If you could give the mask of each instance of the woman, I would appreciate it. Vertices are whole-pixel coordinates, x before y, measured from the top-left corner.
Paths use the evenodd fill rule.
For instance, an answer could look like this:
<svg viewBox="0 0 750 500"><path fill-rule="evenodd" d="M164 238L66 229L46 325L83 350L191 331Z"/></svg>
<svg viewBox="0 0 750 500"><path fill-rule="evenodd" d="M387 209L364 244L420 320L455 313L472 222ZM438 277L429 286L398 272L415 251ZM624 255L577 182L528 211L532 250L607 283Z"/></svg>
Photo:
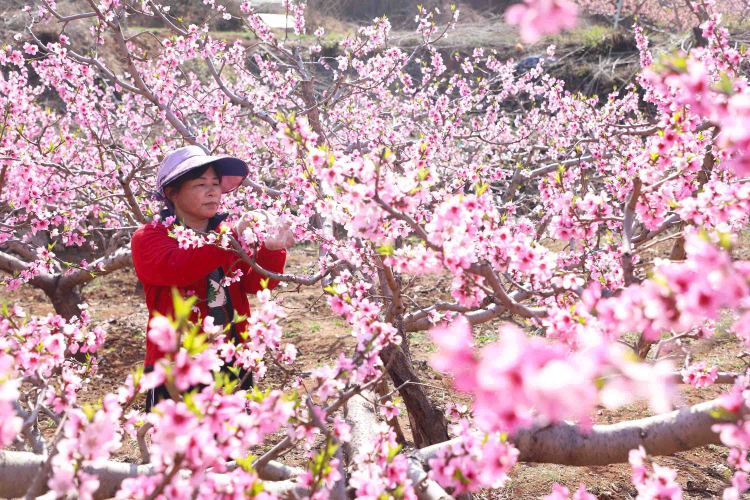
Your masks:
<svg viewBox="0 0 750 500"><path fill-rule="evenodd" d="M236 313L248 317L250 310L247 294L262 290L261 281L264 277L253 271L235 252L208 245L199 248L181 249L164 224L147 224L137 230L131 241L133 261L137 276L143 284L150 321L155 315L173 316L172 288L176 288L183 297L193 295L197 297L198 314L194 313L192 320L197 322L209 316L213 317L214 325L230 324ZM166 207L161 214L162 220L174 218L175 222L202 233L214 231L228 215L218 213L222 194L236 190L248 173L248 167L242 160L226 156L208 156L200 146L186 146L168 154L160 166L157 176L158 195L165 201ZM273 272L283 272L286 256L286 250L294 241L290 229L286 226L277 228L258 251L256 261L262 267ZM149 372L158 360L166 356L154 343L147 339L144 369ZM147 393L146 412L162 398L169 397L165 386L160 386ZM242 279L222 287L223 278L238 269L242 272ZM232 326L230 334L236 342L241 341L238 333L246 329L246 323L242 322ZM244 380L243 389L250 388L253 379L240 372L240 380ZM241 233L247 223L241 221L235 229L235 233ZM268 288L273 288L278 283L272 280L266 283Z"/></svg>

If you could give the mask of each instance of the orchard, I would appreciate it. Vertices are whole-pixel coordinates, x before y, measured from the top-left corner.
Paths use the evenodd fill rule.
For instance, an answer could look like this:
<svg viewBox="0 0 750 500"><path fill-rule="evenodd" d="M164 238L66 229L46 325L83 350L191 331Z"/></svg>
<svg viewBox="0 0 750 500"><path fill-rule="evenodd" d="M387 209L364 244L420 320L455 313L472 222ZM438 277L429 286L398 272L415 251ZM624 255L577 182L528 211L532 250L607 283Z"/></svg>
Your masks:
<svg viewBox="0 0 750 500"><path fill-rule="evenodd" d="M440 45L461 22L460 5L420 6L414 13L414 45L408 49L393 43L391 22L383 16L345 35L331 52L325 29L311 24L306 2L285 1L289 30L271 30L252 4L203 0L209 19L186 19L153 0L39 1L22 8L25 27L0 49L0 285L4 295L34 288L42 290L55 312L38 316L5 299L0 318L0 497L99 498L496 498L522 462L586 467L629 462L638 499L686 497L676 471L659 463L659 457L710 445L724 446L727 472L722 498L739 499L750 487L750 365L726 372L692 351L700 342L722 337L744 361L750 341L750 261L745 260L750 199L750 56L728 27L746 18L746 2L726 0L615 2L556 0L526 0L505 10L504 21L518 27L518 41L532 43L573 27L587 14L631 19L641 67L633 81L602 96L573 93L545 70L555 46L528 69L488 48L452 54ZM282 286L257 292L241 343L230 342L224 329L194 314L196 298L174 293L174 315L141 325L145 336L169 355L146 373L140 365L94 400L87 397L109 337L84 300L90 285L132 265L131 236L142 225L165 226L182 250L216 246L235 253L249 269ZM231 223L250 211L264 210L292 227L299 248L312 249L316 256L305 271L273 273L255 262L271 227L260 217L237 235L224 225L209 233L195 232L160 216L161 201L154 197L156 172L166 154L187 144L240 158L250 164L250 177L222 201ZM309 373L273 389L264 377L270 369L294 371L298 351L284 333L285 301L301 290L315 290L352 341ZM449 377L460 404L437 404L414 357L417 341L434 344L429 366ZM672 51L654 51L647 31L660 23L697 30L698 35ZM610 423L597 422L598 412L645 400L651 416ZM595 499L585 486L552 485L546 499ZM253 374L256 386L246 391L219 369L230 362ZM229 43L208 27L219 20L238 23L244 36ZM142 394L164 383L172 395L145 413ZM692 405L679 395L690 386L698 392L722 388ZM126 445L138 447L139 461L122 462L117 454ZM135 17L153 20L162 29L131 29Z"/></svg>

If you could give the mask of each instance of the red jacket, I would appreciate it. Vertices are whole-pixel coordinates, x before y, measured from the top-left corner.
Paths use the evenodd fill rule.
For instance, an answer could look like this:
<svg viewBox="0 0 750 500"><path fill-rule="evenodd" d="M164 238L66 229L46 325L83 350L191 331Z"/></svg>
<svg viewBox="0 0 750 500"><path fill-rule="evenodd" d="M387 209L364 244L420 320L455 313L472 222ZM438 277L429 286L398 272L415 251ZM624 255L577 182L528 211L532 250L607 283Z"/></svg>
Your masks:
<svg viewBox="0 0 750 500"><path fill-rule="evenodd" d="M227 276L238 267L243 273L241 280L230 284L229 293L232 305L238 315L249 316L250 307L247 295L261 290L260 280L264 277L249 269L248 265L234 252L211 246L188 249L180 249L176 240L168 235L168 229L163 225L146 224L136 231L131 242L132 256L136 273L144 288L149 316L149 321L156 313L167 316L172 315L173 311L172 288L176 286L182 296L195 295L199 298L197 304L201 315L194 313L190 320L197 321L207 316L206 298L208 274L221 266ZM257 263L262 267L273 272L283 272L286 258L286 250L272 251L262 247L257 256ZM155 344L147 340L145 366L150 366L165 355ZM247 329L246 322L236 324L238 332ZM271 289L277 285L277 281L271 280L267 286Z"/></svg>

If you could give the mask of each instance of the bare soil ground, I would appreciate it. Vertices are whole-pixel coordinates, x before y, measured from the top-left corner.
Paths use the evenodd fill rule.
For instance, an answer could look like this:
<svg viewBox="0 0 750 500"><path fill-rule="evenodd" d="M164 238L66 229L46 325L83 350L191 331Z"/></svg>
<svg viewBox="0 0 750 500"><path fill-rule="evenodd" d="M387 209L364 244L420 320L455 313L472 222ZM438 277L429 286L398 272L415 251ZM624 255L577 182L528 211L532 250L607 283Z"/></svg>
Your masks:
<svg viewBox="0 0 750 500"><path fill-rule="evenodd" d="M99 357L99 373L82 398L96 400L122 383L131 370L141 365L144 356L147 313L144 300L136 288L137 280L132 270L123 270L97 280L87 287L84 295L95 323L105 325L109 334ZM285 340L298 346L299 356L292 373L285 373L271 364L267 376L258 383L262 387L282 387L294 375L305 376L314 368L333 361L342 352L350 352L354 343L346 324L330 312L320 287L306 288L299 291L290 287L278 287L275 292L282 299L288 315L284 322ZM549 492L553 483L561 483L573 490L583 481L591 492L603 499L635 498L636 492L630 481L630 467L626 464L592 467L578 467L525 463L516 467L507 486L502 490L481 492L478 498L507 499L540 498ZM731 473L726 464L727 449L719 446L709 446L688 452L657 458L656 462L676 469L686 498L717 498L728 484ZM426 334L421 333L411 336L411 347L417 368L433 400L442 406L450 402L470 403L468 398L451 390L449 379L429 368L427 361L433 348ZM744 365L737 357L738 348L730 335L721 334L697 346L697 358L718 364L722 370L737 370ZM32 314L45 314L53 310L41 291L25 287L16 292L1 291L0 301L21 304ZM611 423L650 415L645 404L633 404L615 411L600 410L595 418L597 423ZM307 247L296 247L290 254L288 268L290 272L303 272L315 258L317 251ZM680 405L687 405L718 396L722 388L716 387L700 390L681 387ZM137 446L128 441L116 458L125 461L139 461ZM487 325L476 331L478 343L493 341L497 325ZM420 288L422 295L434 294L443 287L439 279ZM283 458L288 462L303 465L305 458L302 452L294 452ZM403 407L400 424L409 441L411 435Z"/></svg>

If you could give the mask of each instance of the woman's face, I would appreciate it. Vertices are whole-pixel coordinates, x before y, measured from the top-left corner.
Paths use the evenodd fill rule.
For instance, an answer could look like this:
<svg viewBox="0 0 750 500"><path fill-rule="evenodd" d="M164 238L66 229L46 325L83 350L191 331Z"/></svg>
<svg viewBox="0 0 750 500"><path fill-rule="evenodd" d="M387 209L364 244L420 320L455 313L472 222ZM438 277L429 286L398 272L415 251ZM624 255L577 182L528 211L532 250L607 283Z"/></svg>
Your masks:
<svg viewBox="0 0 750 500"><path fill-rule="evenodd" d="M169 198L175 206L175 210L178 216L185 219L202 220L206 220L212 217L217 213L221 199L221 191L220 180L212 167L209 167L199 178L186 181L177 192L173 192L169 194Z"/></svg>

